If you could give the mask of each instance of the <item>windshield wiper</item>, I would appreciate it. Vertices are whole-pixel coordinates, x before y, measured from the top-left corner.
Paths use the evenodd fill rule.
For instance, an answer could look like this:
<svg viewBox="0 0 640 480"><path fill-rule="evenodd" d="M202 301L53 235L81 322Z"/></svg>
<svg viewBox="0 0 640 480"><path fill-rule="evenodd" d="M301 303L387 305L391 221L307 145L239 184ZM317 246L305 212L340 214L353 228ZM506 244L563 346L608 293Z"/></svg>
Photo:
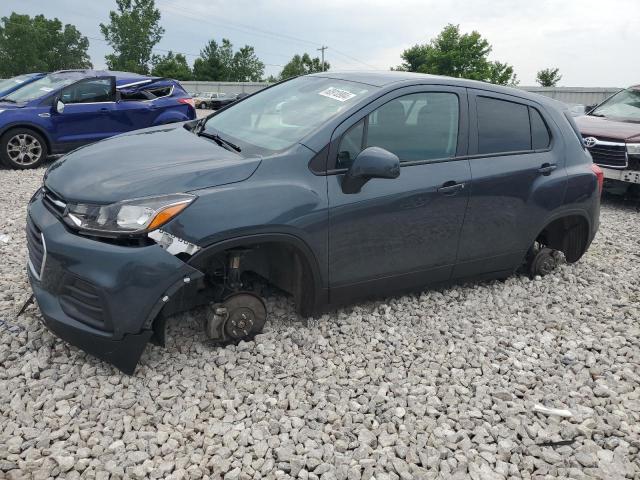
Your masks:
<svg viewBox="0 0 640 480"><path fill-rule="evenodd" d="M209 133L203 130L199 130L196 134L203 137L210 139L216 142L218 145L229 149L229 148L237 152L241 152L241 148L228 140L222 138L219 134L215 134Z"/></svg>
<svg viewBox="0 0 640 480"><path fill-rule="evenodd" d="M593 112L588 114L589 116L602 117L606 118L607 117L603 114L599 113L593 113Z"/></svg>
<svg viewBox="0 0 640 480"><path fill-rule="evenodd" d="M16 101L11 99L5 98L1 98L0 101L3 102L13 103L17 103Z"/></svg>

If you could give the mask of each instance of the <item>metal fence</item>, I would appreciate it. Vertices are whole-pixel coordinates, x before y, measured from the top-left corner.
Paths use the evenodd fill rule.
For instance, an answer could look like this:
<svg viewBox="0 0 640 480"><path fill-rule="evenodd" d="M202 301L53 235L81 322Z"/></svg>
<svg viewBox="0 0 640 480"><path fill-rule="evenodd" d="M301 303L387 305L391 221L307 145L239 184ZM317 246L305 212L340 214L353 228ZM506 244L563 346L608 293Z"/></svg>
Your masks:
<svg viewBox="0 0 640 480"><path fill-rule="evenodd" d="M271 84L264 82L227 82L205 81L180 81L181 84L190 94L208 92L214 92L230 94L247 93L253 93L266 87Z"/></svg>
<svg viewBox="0 0 640 480"><path fill-rule="evenodd" d="M620 90L620 88L606 88L584 87L518 87L523 90L534 93L550 97L569 105L594 105L599 103Z"/></svg>

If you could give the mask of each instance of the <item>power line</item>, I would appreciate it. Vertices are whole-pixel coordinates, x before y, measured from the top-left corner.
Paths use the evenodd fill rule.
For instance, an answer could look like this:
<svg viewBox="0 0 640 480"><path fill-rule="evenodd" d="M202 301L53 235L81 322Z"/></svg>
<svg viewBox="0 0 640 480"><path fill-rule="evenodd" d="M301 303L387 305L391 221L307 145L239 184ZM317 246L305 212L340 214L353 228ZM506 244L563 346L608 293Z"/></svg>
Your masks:
<svg viewBox="0 0 640 480"><path fill-rule="evenodd" d="M181 54L185 56L196 57L196 58L200 57L200 54L191 53L185 52L181 52L176 50L170 49L166 49L155 47L152 50L152 52L157 53L162 52L167 53L171 52L177 54ZM87 36L88 39L102 42L108 44L106 40L96 37L91 36ZM278 64L274 64L262 62L265 66L279 67L283 69L284 65Z"/></svg>
<svg viewBox="0 0 640 480"><path fill-rule="evenodd" d="M357 63L373 69L382 69L365 62L347 53L329 46L322 45L316 42L291 35L271 31L224 19L218 20L205 19L197 14L185 11L178 5L166 0L157 6L162 9L163 8L175 14L209 25L218 25L224 28L237 30L251 35L264 37L287 43L296 42L303 44L316 46L321 45L316 49L322 52L323 59L322 64L324 69L324 50L329 48L341 57L348 59L347 63ZM200 56L199 54L181 52L159 48L155 48L151 51L158 52L167 52L171 51L196 58ZM274 55L282 57L287 57L287 55L271 52L263 52L260 54ZM284 68L284 65L268 63L263 62L265 66ZM95 40L108 43L102 39L94 37L87 37Z"/></svg>
<svg viewBox="0 0 640 480"><path fill-rule="evenodd" d="M169 3L169 0L158 6L170 9L174 13L200 22L205 24L220 25L224 28L236 29L250 34L272 38L276 40L289 42L292 41L310 45L323 47L324 46L316 42L289 35L258 28L252 26L223 19L219 21L209 19L205 19L193 13L186 12L174 3ZM375 69L378 68L361 60L351 55L331 47L331 49L341 56L351 60L351 63L355 62L366 66Z"/></svg>

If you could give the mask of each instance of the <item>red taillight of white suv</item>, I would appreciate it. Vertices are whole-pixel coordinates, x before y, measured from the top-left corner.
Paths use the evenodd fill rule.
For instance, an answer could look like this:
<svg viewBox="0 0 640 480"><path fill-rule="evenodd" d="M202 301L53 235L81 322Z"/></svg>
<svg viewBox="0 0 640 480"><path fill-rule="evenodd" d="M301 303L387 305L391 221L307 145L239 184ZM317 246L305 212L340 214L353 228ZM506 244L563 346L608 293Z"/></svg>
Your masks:
<svg viewBox="0 0 640 480"><path fill-rule="evenodd" d="M595 175L596 175L598 184L599 193L601 194L603 190L604 174L602 170L597 164L593 163L592 164L592 170Z"/></svg>
<svg viewBox="0 0 640 480"><path fill-rule="evenodd" d="M182 104L187 104L191 106L191 107L195 109L195 100L192 98L180 98L179 97L178 102Z"/></svg>

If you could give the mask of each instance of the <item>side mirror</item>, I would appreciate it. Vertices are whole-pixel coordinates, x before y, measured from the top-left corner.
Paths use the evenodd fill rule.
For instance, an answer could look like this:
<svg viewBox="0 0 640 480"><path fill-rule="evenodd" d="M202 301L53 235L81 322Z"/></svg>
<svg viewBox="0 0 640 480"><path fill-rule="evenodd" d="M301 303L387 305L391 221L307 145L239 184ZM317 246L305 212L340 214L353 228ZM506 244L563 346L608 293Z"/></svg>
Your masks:
<svg viewBox="0 0 640 480"><path fill-rule="evenodd" d="M121 92L118 90L116 90L115 95L115 102L120 102L122 98Z"/></svg>
<svg viewBox="0 0 640 480"><path fill-rule="evenodd" d="M64 112L65 106L65 105L60 99L56 99L55 102L55 109L58 114L62 114Z"/></svg>
<svg viewBox="0 0 640 480"><path fill-rule="evenodd" d="M358 154L352 165L343 178L342 183L342 191L347 194L358 193L366 182L373 178L379 178L394 179L398 177L400 173L400 165L399 158L394 154L380 147L367 147Z"/></svg>

